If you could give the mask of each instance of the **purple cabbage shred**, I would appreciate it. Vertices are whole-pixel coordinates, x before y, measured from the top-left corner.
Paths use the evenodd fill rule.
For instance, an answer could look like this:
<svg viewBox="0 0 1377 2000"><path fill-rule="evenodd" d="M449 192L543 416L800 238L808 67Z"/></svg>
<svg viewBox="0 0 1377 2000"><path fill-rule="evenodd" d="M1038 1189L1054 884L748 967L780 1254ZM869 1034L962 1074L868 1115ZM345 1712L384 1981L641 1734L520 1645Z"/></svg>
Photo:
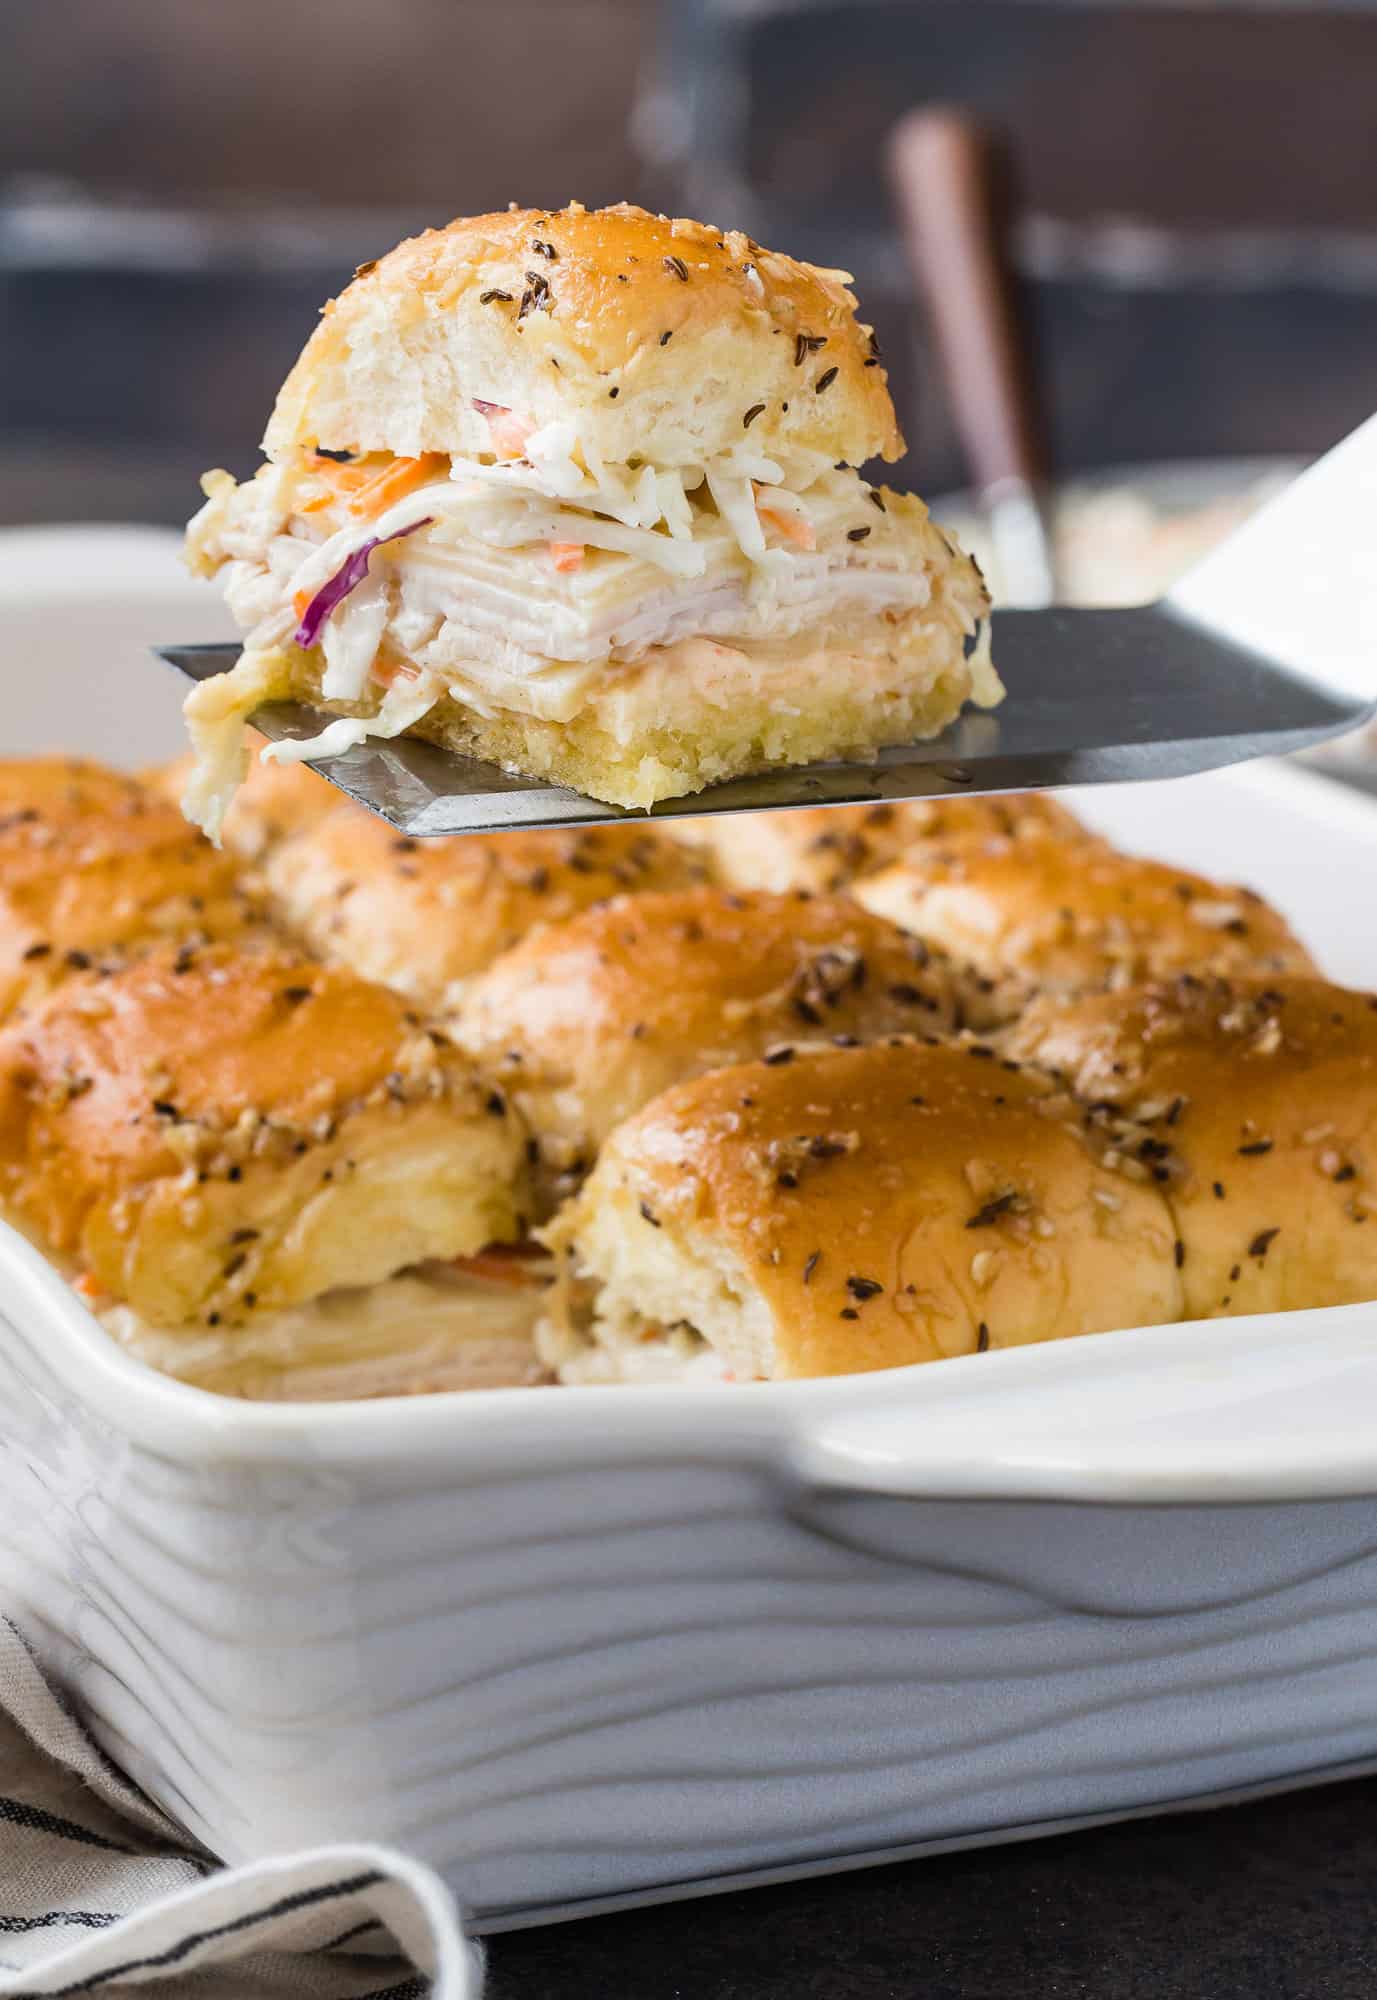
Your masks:
<svg viewBox="0 0 1377 2000"><path fill-rule="evenodd" d="M425 517L390 535L370 538L356 549L312 597L293 636L293 643L304 649L314 646L326 620L333 611L365 578L372 552L381 545L407 537L431 523L433 517Z"/></svg>

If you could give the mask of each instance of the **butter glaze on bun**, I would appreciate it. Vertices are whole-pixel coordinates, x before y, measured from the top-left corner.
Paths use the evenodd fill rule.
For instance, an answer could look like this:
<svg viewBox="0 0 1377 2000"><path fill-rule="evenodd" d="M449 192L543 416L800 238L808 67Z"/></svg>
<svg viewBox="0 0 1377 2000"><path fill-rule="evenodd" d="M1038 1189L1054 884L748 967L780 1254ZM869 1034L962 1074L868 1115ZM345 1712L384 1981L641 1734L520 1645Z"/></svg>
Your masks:
<svg viewBox="0 0 1377 2000"><path fill-rule="evenodd" d="M475 402L521 411L537 426L574 416L584 437L606 461L621 463L650 450L661 466L700 464L749 436L762 448L803 447L852 464L900 457L903 447L871 329L858 322L846 274L813 267L697 222L669 219L626 204L591 211L574 202L560 211L519 209L454 221L408 240L369 266L330 304L280 394L263 443L272 459L314 446L410 456L431 452L470 456L489 449L488 425Z"/></svg>
<svg viewBox="0 0 1377 2000"><path fill-rule="evenodd" d="M587 1184L544 1234L595 1292L588 1324L553 1323L545 1336L547 1357L567 1367L581 1344L633 1348L660 1329L688 1320L738 1378L818 1376L878 1369L1001 1347L1178 1319L1182 1300L1171 1221L1160 1190L1103 1166L1079 1108L1049 1078L998 1060L986 1046L905 1041L727 1068L670 1090L613 1134Z"/></svg>
<svg viewBox="0 0 1377 2000"><path fill-rule="evenodd" d="M386 990L283 954L247 956L216 946L200 953L158 954L112 977L69 982L35 1016L0 1033L0 1194L61 1253L77 1261L104 1292L156 1326L214 1325L307 1300L336 1287L366 1285L427 1258L463 1256L518 1233L524 1205L524 1140L505 1100Z"/></svg>
<svg viewBox="0 0 1377 2000"><path fill-rule="evenodd" d="M1139 1163L1161 1184L1181 1240L1187 1316L1226 1316L1348 1303L1377 1297L1377 998L1298 976L1228 980L1185 977L1133 991L1033 1007L1012 1033L1014 1051L1056 1068L1087 1103L1130 1114L1149 1136L1136 1144Z"/></svg>

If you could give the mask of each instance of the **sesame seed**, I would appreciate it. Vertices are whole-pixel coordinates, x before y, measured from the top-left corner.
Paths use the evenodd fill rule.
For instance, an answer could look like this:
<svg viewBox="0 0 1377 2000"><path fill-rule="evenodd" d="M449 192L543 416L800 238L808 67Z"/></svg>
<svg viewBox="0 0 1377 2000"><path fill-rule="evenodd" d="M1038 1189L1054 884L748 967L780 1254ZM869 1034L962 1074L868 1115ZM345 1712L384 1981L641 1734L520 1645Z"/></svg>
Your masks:
<svg viewBox="0 0 1377 2000"><path fill-rule="evenodd" d="M666 255L663 260L664 268L686 284L689 280L689 274L687 268L682 259L674 255Z"/></svg>
<svg viewBox="0 0 1377 2000"><path fill-rule="evenodd" d="M658 1229L662 1226L660 1221L647 1201L642 1198L639 1203L639 1211L643 1219L651 1226Z"/></svg>
<svg viewBox="0 0 1377 2000"><path fill-rule="evenodd" d="M815 391L820 394L826 391L836 379L839 372L838 367L834 366L824 372L818 379L815 385Z"/></svg>
<svg viewBox="0 0 1377 2000"><path fill-rule="evenodd" d="M850 542L857 543L864 541L871 534L870 526L861 526L848 531L847 538Z"/></svg>
<svg viewBox="0 0 1377 2000"><path fill-rule="evenodd" d="M978 1327L977 1352L983 1353L989 1351L990 1341L990 1332L987 1322L981 1321Z"/></svg>
<svg viewBox="0 0 1377 2000"><path fill-rule="evenodd" d="M491 288L480 294L479 303L485 305L495 302L513 303L513 295L507 291L496 288Z"/></svg>
<svg viewBox="0 0 1377 2000"><path fill-rule="evenodd" d="M820 1251L816 1250L809 1255L803 1267L802 1281L805 1285L809 1284L820 1260Z"/></svg>
<svg viewBox="0 0 1377 2000"><path fill-rule="evenodd" d="M742 417L743 428L747 428L766 410L766 404L758 403L747 410Z"/></svg>
<svg viewBox="0 0 1377 2000"><path fill-rule="evenodd" d="M672 329L662 331L659 337L659 345L662 347L666 346L672 338Z"/></svg>

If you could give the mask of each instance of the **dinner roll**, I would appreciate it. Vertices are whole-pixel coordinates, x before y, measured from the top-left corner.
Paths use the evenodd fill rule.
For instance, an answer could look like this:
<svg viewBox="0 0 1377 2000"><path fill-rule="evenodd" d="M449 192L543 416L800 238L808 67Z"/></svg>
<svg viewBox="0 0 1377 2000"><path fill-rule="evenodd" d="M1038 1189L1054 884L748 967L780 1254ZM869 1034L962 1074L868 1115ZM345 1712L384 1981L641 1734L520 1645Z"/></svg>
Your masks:
<svg viewBox="0 0 1377 2000"><path fill-rule="evenodd" d="M968 836L1019 838L1028 831L1045 832L1067 839L1087 839L1086 830L1069 810L1046 794L1032 793L924 799L668 821L667 830L711 855L717 879L731 886L780 892L795 888L832 894L900 857L910 846Z"/></svg>
<svg viewBox="0 0 1377 2000"><path fill-rule="evenodd" d="M1115 1173L1099 1159L1079 1108L1048 1078L996 1058L988 1046L904 1040L726 1068L669 1090L611 1136L591 1177L544 1234L575 1275L541 1336L546 1354L569 1380L590 1375L589 1353L608 1357L689 1330L716 1350L736 1377L801 1377L869 1370L1109 1329L1177 1320L1182 1296L1171 1221L1159 1187ZM592 1280L592 1310L579 1313L579 1281Z"/></svg>
<svg viewBox="0 0 1377 2000"><path fill-rule="evenodd" d="M0 1195L108 1293L154 1325L213 1324L299 1303L335 1287L367 1284L426 1258L462 1255L518 1233L525 1208L523 1139L504 1099L385 989L285 954L241 955L215 946L200 952L160 953L106 979L70 981L37 1013L0 1033Z"/></svg>
<svg viewBox="0 0 1377 2000"><path fill-rule="evenodd" d="M539 923L558 921L585 907L627 892L675 888L704 879L705 860L639 825L507 833L428 841L401 836L384 821L346 807L277 850L266 863L266 880L280 919L315 952L391 986L432 1010L443 1011L455 1004L465 982Z"/></svg>
<svg viewBox="0 0 1377 2000"><path fill-rule="evenodd" d="M593 211L573 202L563 210L518 209L454 221L408 241L357 272L353 283L330 304L279 395L263 444L274 460L301 448L473 456L491 449L484 409L519 410L534 427L573 421L588 453L621 464L653 447L661 466L699 465L750 436L763 450L800 446L852 464L900 457L903 447L873 333L859 322L845 273L818 269L764 249L739 233L654 215L628 204Z"/></svg>
<svg viewBox="0 0 1377 2000"><path fill-rule="evenodd" d="M1033 1007L1012 1033L1015 1051L1057 1068L1109 1126L1116 1112L1130 1113L1148 1135L1129 1143L1143 1169L1160 1178L1182 1246L1187 1316L1235 1315L1377 1299L1377 998L1299 976L1226 980L1183 977L1134 991L1088 997L1070 1005Z"/></svg>
<svg viewBox="0 0 1377 2000"><path fill-rule="evenodd" d="M1313 972L1312 960L1278 913L1250 889L1221 884L1159 862L1122 854L1101 840L1074 842L1035 834L1017 839L969 835L910 849L902 860L860 882L854 891L859 901L1007 986L1007 1011L1016 1013L1030 988L1057 995L1122 986L1184 970L1221 972Z"/></svg>
<svg viewBox="0 0 1377 2000"><path fill-rule="evenodd" d="M257 862L283 841L347 805L341 791L304 765L264 762L258 754L265 740L252 732L246 774L229 807L221 829L222 844L242 861ZM150 787L179 807L193 776L195 756L191 753L145 774Z"/></svg>
<svg viewBox="0 0 1377 2000"><path fill-rule="evenodd" d="M247 937L262 920L229 858L216 852L173 808L136 780L101 767L62 759L0 761L0 1015L30 1004L78 970L113 967L162 942L194 943Z"/></svg>
<svg viewBox="0 0 1377 2000"><path fill-rule="evenodd" d="M532 933L472 984L455 1024L456 1039L503 1084L539 1141L546 1166L558 1173L582 1173L612 1128L679 1079L794 1045L918 1030L951 1032L962 1024L971 996L961 975L926 946L845 899L701 889L618 899Z"/></svg>

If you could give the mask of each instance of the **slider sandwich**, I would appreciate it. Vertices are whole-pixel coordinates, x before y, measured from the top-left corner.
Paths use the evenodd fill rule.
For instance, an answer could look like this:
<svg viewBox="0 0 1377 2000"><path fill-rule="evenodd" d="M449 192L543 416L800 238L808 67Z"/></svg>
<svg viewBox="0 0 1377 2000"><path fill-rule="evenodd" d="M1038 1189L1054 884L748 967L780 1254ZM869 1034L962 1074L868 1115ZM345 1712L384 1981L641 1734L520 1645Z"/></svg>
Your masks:
<svg viewBox="0 0 1377 2000"><path fill-rule="evenodd" d="M1377 998L1304 977L1200 978L1188 975L1139 989L1032 1007L1013 1031L1014 1051L1055 1069L1107 1125L1117 1116L1132 1118L1145 1135L1125 1150L1130 1164L1163 1188L1181 1247L1186 1317L1229 1316L1359 1302L1377 1297Z"/></svg>
<svg viewBox="0 0 1377 2000"><path fill-rule="evenodd" d="M663 1378L774 1379L860 1372L1180 1318L1183 1297L1172 1222L1160 1187L1128 1174L1067 1091L1043 1073L997 1057L986 1044L904 1040L726 1068L670 1089L613 1133L589 1179L543 1234L566 1265L537 1340L546 1359L567 1384Z"/></svg>
<svg viewBox="0 0 1377 2000"><path fill-rule="evenodd" d="M558 212L513 209L431 230L364 268L326 313L280 393L263 445L269 462L245 485L214 471L187 537L192 568L220 580L246 638L238 666L191 692L186 713L198 760L186 810L215 835L246 764L244 721L262 703L290 696L320 711L321 730L307 742L271 745L269 758L327 757L371 737L411 734L625 807L644 807L745 772L873 751L938 733L969 699L989 707L1003 695L986 650L988 599L978 571L913 497L869 486L855 467L903 451L877 348L841 273L815 269L732 234L622 206L594 212L574 204Z"/></svg>
<svg viewBox="0 0 1377 2000"><path fill-rule="evenodd" d="M449 1015L469 981L538 926L551 924L613 897L686 887L706 877L707 860L641 824L508 832L444 840L419 840L399 835L385 820L347 805L270 853L262 869L266 890L278 919L314 954L393 987L436 1015Z"/></svg>
<svg viewBox="0 0 1377 2000"><path fill-rule="evenodd" d="M46 1246L117 1340L168 1372L243 1393L299 1375L348 1380L352 1393L539 1379L528 1333L537 1294L515 1300L491 1246L517 1240L529 1211L524 1135L504 1098L388 990L282 953L211 948L153 954L106 978L71 979L39 1009L0 1032L0 1197L8 1214ZM456 1261L478 1259L479 1300Z"/></svg>
<svg viewBox="0 0 1377 2000"><path fill-rule="evenodd" d="M800 1048L873 1040L898 1033L953 1034L985 1000L963 973L928 947L844 898L702 889L624 898L535 930L469 985L453 1029L456 1039L502 1086L536 1141L545 1179L558 1190L578 1181L614 1129L666 1088L686 1078L756 1057L792 1060Z"/></svg>
<svg viewBox="0 0 1377 2000"><path fill-rule="evenodd" d="M665 830L712 859L716 879L732 887L778 891L794 889L834 893L902 858L913 847L926 849L966 837L1017 840L1033 832L1070 841L1087 839L1087 830L1069 809L1045 793L964 796L669 820Z"/></svg>
<svg viewBox="0 0 1377 2000"><path fill-rule="evenodd" d="M92 762L62 758L0 761L0 1017L31 1005L76 974L114 969L161 945L197 946L212 941L248 941L266 935L263 913L246 892L233 861L192 829L174 805L138 780Z"/></svg>
<svg viewBox="0 0 1377 2000"><path fill-rule="evenodd" d="M867 907L966 963L993 983L992 1010L1010 1020L1038 993L1066 997L1196 970L1225 974L1314 972L1311 957L1280 914L1256 892L1115 850L1107 841L1086 837L1075 843L1047 832L1027 831L1019 837L963 832L947 840L912 845L899 860L857 882L851 893Z"/></svg>

